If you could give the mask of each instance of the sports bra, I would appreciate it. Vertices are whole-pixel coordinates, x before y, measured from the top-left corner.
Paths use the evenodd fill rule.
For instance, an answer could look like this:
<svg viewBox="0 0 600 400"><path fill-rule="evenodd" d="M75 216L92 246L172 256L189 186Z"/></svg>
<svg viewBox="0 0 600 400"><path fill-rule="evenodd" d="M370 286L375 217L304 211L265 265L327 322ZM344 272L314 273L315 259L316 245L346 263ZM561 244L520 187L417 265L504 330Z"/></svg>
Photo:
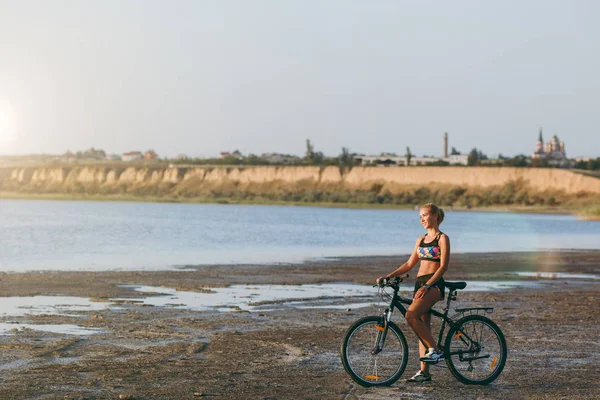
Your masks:
<svg viewBox="0 0 600 400"><path fill-rule="evenodd" d="M440 231L436 237L429 243L425 243L425 237L428 235L424 235L417 249L418 257L421 260L425 260L429 261L440 262L440 256L441 250L438 243L439 238L443 232Z"/></svg>

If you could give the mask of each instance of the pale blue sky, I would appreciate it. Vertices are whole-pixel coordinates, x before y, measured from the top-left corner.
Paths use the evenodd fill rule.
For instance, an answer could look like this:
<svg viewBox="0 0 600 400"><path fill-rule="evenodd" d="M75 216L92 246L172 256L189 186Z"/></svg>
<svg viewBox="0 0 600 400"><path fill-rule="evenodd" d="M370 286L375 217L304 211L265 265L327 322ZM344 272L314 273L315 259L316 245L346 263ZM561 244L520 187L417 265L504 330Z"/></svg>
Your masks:
<svg viewBox="0 0 600 400"><path fill-rule="evenodd" d="M302 155L308 138L317 150L333 156L344 146L358 153L404 152L408 145L415 155L441 155L443 132L449 132L450 145L465 153L475 146L488 155L532 153L541 126L546 140L556 133L565 143L568 156L600 156L600 23L600 1L311 1L307 0L173 1L126 0L62 1L0 0L0 154L60 153L96 147L112 153L153 149L161 156L216 156L218 152L238 149L243 153L281 152Z"/></svg>

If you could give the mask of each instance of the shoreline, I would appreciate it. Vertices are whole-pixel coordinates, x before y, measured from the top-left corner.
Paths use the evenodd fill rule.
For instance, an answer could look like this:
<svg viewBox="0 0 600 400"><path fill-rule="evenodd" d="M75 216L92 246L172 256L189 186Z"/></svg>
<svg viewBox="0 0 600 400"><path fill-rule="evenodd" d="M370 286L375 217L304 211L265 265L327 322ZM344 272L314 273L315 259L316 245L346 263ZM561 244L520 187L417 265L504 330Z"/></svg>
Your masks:
<svg viewBox="0 0 600 400"><path fill-rule="evenodd" d="M156 274L185 273L208 269L224 269L228 271L237 270L241 272L249 269L256 270L262 269L313 268L336 266L358 265L362 263L371 264L376 261L391 267L401 264L411 255L407 253L400 253L396 254L350 255L319 256L295 261L271 262L232 262L189 264L179 264L162 267L134 268L120 267L116 269L71 269L56 269L50 268L20 270L0 270L0 276L7 275L30 274L58 274L62 273L85 274L137 274L141 273ZM546 249L509 251L453 252L449 266L450 269L455 264L462 269L464 264L473 269L473 264L469 260L473 258L478 259L502 259L506 260L513 259L519 260L530 259L534 260L540 257L547 259L555 257L571 259L574 253L577 257L583 254L587 256L596 256L600 261L600 250L594 249L559 248L550 250ZM556 272L569 272L565 270ZM412 274L419 268L415 268Z"/></svg>
<svg viewBox="0 0 600 400"><path fill-rule="evenodd" d="M400 315L393 315L409 342L409 364L400 380L388 388L363 388L354 383L344 371L339 356L339 346L347 328L360 317L380 313L381 307L374 288L372 297L336 297L338 303L373 302L366 308L328 307L327 297L313 300L314 308L297 307L292 299L265 303L261 309L249 311L234 307L225 312L217 309L202 311L180 308L177 295L164 306L151 306L139 301L154 294L132 291L122 285L143 285L206 293L207 289L239 284L254 288L264 284L294 285L345 282L372 285L377 276L389 272L399 264L398 255L321 260L295 265L196 266L193 270L175 271L62 272L58 271L0 274L0 292L6 299L12 296L78 296L100 302L119 299L114 305L85 310L0 317L0 322L24 327L0 336L0 369L0 398L21 399L42 398L81 399L111 399L128 396L133 399L194 399L203 397L221 399L260 398L297 399L300 392L305 399L384 399L395 397L456 398L526 398L561 399L567 397L598 398L600 384L588 378L595 376L600 354L589 349L599 345L600 327L590 315L600 299L600 280L521 277L521 281L544 281L541 288L518 288L478 292L461 291L452 307L491 306L495 310L489 316L500 326L507 339L509 352L507 365L500 378L489 386L461 385L442 364L432 368L433 382L415 386L405 382L418 366L416 339ZM571 251L453 254L446 278L452 281L468 280L516 279L516 271L558 271L600 276L600 250ZM94 334L78 335L31 330L31 325L76 325ZM414 269L406 282L408 291L417 274Z"/></svg>
<svg viewBox="0 0 600 400"><path fill-rule="evenodd" d="M239 199L195 197L172 197L120 195L98 195L47 193L34 194L14 192L0 192L0 200L31 200L74 201L111 202L165 203L184 204L208 204L231 205L278 206L336 208L359 209L413 210L419 205L363 203L302 202L267 200L243 200ZM445 211L474 212L496 212L571 215L583 218L590 218L579 214L580 208L571 208L547 206L506 206L472 207L441 205Z"/></svg>

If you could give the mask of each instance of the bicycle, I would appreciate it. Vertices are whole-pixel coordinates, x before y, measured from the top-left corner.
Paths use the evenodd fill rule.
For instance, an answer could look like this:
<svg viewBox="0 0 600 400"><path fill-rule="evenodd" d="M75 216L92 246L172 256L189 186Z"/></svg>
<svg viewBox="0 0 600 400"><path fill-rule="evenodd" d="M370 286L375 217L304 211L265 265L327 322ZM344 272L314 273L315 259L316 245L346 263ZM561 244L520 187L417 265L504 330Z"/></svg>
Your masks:
<svg viewBox="0 0 600 400"><path fill-rule="evenodd" d="M465 384L487 385L495 380L503 370L507 357L507 347L505 338L499 327L490 319L482 314L491 313L494 309L490 307L480 307L458 308L455 315L448 317L451 301L456 299L457 291L463 289L467 286L466 282L444 282L449 291L446 304L441 313L431 308L430 314L442 320L438 338L438 346L444 353L444 359L451 373L460 381ZM398 295L399 285L408 275L397 277L392 281L388 279L382 280L377 286L381 297L390 296L384 289L390 287L394 290L389 305L381 315L364 317L355 322L347 331L341 347L341 355L344 368L354 381L363 386L389 386L399 379L407 366L408 358L408 347L403 331L390 319L395 307L405 316L407 311L404 305L412 304L412 299ZM447 325L448 331L442 347L442 337Z"/></svg>

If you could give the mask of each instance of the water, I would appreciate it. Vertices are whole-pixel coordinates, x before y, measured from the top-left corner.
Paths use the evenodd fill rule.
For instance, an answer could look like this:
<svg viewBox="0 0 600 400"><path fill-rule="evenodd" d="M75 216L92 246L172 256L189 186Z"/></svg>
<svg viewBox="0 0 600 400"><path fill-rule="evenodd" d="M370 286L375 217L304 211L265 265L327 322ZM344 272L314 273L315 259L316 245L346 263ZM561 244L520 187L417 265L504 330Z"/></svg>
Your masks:
<svg viewBox="0 0 600 400"><path fill-rule="evenodd" d="M212 309L220 311L245 310L245 311L268 310L273 307L273 303L283 303L295 308L360 308L367 307L380 302L376 289L371 285L366 285L343 283L326 284L280 285L234 285L224 288L214 288L208 293L181 291L171 288L147 286L124 286L138 292L152 294L152 296L135 299L139 304L187 309L203 311ZM517 287L539 288L543 285L536 281L524 281L506 280L493 282L481 282L477 281L469 282L465 291L483 291L487 292L510 289ZM400 295L412 295L413 285L403 285L401 289ZM351 298L357 299L370 298L369 302L355 303ZM279 309L282 305L275 305Z"/></svg>
<svg viewBox="0 0 600 400"><path fill-rule="evenodd" d="M164 307L169 307L196 310L208 310L212 309L221 311L244 310L254 310L261 307L256 305L262 303L282 302L289 303L291 299L303 299L301 300L338 297L361 297L366 296L373 297L377 290L370 285L363 285L344 283L335 283L333 284L278 285L233 285L226 288L214 288L208 293L181 291L171 288L147 286L124 286L138 292L153 294L153 296L135 299L141 304ZM268 303L267 308L273 305Z"/></svg>
<svg viewBox="0 0 600 400"><path fill-rule="evenodd" d="M69 316L76 312L85 311L101 311L108 305L104 302L92 301L90 299L71 296L14 296L12 297L3 297L0 306L0 317L30 315L62 315Z"/></svg>
<svg viewBox="0 0 600 400"><path fill-rule="evenodd" d="M139 285L121 285L133 291L150 295L145 297L111 298L100 302L81 297L63 296L46 296L6 297L0 304L0 317L19 317L35 315L59 315L83 318L86 313L108 310L122 310L128 307L150 306L201 311L213 310L226 312L239 310L250 311L280 309L282 304L294 308L364 308L380 302L378 291L371 285L348 283L328 283L324 284L280 285L233 285L223 288L213 288L202 291L184 291L173 288ZM505 290L514 288L545 289L548 283L559 278L563 282L573 283L584 278L587 284L599 284L597 276L588 274L554 273L529 274L523 271L511 274L535 279L528 280L469 281L464 292L488 292ZM0 323L0 335L21 327L58 333L59 327L66 326L62 333L77 334L76 325L51 325L39 324L34 327L14 322L12 323ZM400 295L411 296L413 289L411 284L401 285ZM81 328L85 332L93 333L98 331Z"/></svg>
<svg viewBox="0 0 600 400"><path fill-rule="evenodd" d="M102 329L96 328L85 328L80 326L69 324L24 324L0 323L0 335L12 334L16 334L20 331L27 330L31 330L54 333L68 335L90 335L102 332Z"/></svg>
<svg viewBox="0 0 600 400"><path fill-rule="evenodd" d="M515 274L520 276L547 279L555 279L559 280L570 279L597 280L600 280L600 276L589 274L562 273L562 272L516 272Z"/></svg>
<svg viewBox="0 0 600 400"><path fill-rule="evenodd" d="M71 270L154 270L186 265L257 263L285 263L325 257L409 254L416 239L423 231L418 220L418 212L406 210L376 210L303 207L144 203L0 200L0 271ZM577 249L598 249L600 241L600 222L582 221L567 215L465 212L448 211L441 229L451 237L452 252L525 251L562 248Z"/></svg>

